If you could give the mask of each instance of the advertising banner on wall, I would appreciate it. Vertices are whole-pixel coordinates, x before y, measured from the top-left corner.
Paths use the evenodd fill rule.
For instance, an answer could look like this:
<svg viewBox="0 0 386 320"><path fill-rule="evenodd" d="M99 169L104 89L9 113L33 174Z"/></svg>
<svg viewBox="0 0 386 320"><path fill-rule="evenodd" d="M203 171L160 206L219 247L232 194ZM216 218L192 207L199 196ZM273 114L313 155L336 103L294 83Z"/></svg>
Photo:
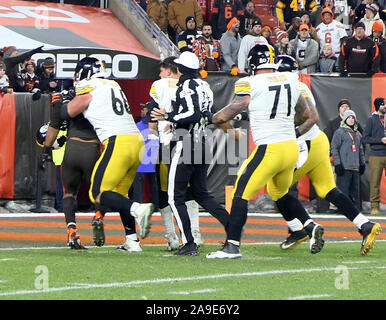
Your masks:
<svg viewBox="0 0 386 320"><path fill-rule="evenodd" d="M115 16L109 9L103 9L92 7L73 5L62 5L54 3L43 3L27 1L0 0L0 47L15 46L19 51L28 50L43 46L44 52L33 56L36 62L48 56L53 57L57 65L57 78L71 78L77 61L86 55L98 55L106 62L109 76L118 79L155 79L158 75L158 68L159 58L147 50L137 39L137 35L133 35Z"/></svg>

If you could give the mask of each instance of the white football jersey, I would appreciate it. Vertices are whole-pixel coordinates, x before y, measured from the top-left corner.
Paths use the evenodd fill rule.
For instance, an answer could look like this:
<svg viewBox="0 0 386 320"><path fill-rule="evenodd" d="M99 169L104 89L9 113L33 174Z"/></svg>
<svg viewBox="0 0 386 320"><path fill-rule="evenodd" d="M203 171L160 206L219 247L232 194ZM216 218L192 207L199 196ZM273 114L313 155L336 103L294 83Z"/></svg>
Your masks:
<svg viewBox="0 0 386 320"><path fill-rule="evenodd" d="M320 52L322 52L324 44L330 44L335 55L339 55L340 49L340 39L348 35L343 24L335 20L334 19L331 23L327 24L323 23L323 22L319 24L316 28L317 37L319 38L320 42Z"/></svg>
<svg viewBox="0 0 386 320"><path fill-rule="evenodd" d="M299 137L298 140L312 140L316 138L319 134L320 129L319 128L317 124L314 124L309 131ZM303 82L299 82L300 91L302 95L306 98L308 98L312 101L315 106L316 104L316 103L311 91L308 86L304 83Z"/></svg>
<svg viewBox="0 0 386 320"><path fill-rule="evenodd" d="M168 112L172 112L172 101L176 101L176 94L178 79L170 78L165 78L154 81L152 85L149 94L159 106L163 108ZM174 133L168 130L171 124L169 121L163 120L158 122L158 129L159 133L160 143L169 143Z"/></svg>
<svg viewBox="0 0 386 320"><path fill-rule="evenodd" d="M254 143L258 145L282 142L292 140L296 140L294 122L295 107L300 94L298 75L290 72L276 72L272 73L264 73L239 79L235 84L235 94L240 95L251 95L251 100L248 108L251 131Z"/></svg>
<svg viewBox="0 0 386 320"><path fill-rule="evenodd" d="M112 80L97 78L93 78L89 80L84 79L78 82L75 87L77 95L88 93L92 94L92 100L86 109L83 113L85 117L93 126L99 139L102 143L107 139L112 136L123 134L136 134L140 133L131 114L129 105L125 95L118 83Z"/></svg>

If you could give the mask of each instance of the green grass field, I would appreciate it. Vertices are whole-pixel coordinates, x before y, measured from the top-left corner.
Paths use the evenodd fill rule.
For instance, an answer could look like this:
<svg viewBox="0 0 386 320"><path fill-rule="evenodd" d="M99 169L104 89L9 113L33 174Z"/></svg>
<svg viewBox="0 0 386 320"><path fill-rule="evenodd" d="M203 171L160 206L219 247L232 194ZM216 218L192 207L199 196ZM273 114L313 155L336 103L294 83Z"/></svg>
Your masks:
<svg viewBox="0 0 386 320"><path fill-rule="evenodd" d="M143 246L143 253L127 253L118 251L113 247L91 248L87 250L77 251L66 248L12 249L0 249L0 300L75 300L79 299L136 300L283 300L315 299L330 300L377 300L386 298L386 242L378 241L375 248L366 257L359 254L360 242L340 243L327 242L322 252L312 256L308 250L308 243L303 243L295 250L282 252L277 244L242 245L243 258L236 260L209 260L204 257L206 253L216 250L221 245L207 245L201 248L199 257L177 257L166 251L164 246Z"/></svg>

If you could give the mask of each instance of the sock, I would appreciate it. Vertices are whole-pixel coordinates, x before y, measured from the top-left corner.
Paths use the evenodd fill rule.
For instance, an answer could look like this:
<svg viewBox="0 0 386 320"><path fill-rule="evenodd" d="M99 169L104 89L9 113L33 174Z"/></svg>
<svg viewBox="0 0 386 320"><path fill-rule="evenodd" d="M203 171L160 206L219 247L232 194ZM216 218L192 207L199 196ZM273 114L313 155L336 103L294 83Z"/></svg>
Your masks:
<svg viewBox="0 0 386 320"><path fill-rule="evenodd" d="M101 195L100 200L100 204L109 208L116 210L120 213L121 220L124 227L125 233L127 235L135 233L135 221L134 217L130 213L130 209L132 205L133 201L129 199L118 193L110 191L104 191Z"/></svg>
<svg viewBox="0 0 386 320"><path fill-rule="evenodd" d="M304 224L304 227L308 226L310 223L316 223L311 219L307 220Z"/></svg>
<svg viewBox="0 0 386 320"><path fill-rule="evenodd" d="M245 224L247 219L248 209L248 201L243 199L239 197L234 197L232 203L232 209L230 214L229 223L227 231L227 240L232 243L237 244L231 241L240 242L242 230Z"/></svg>
<svg viewBox="0 0 386 320"><path fill-rule="evenodd" d="M77 223L71 222L67 224L67 228L76 229L77 229L76 224Z"/></svg>
<svg viewBox="0 0 386 320"><path fill-rule="evenodd" d="M192 232L195 231L199 231L199 207L196 201L192 200L188 201L187 200L186 204L190 221L191 223L191 228Z"/></svg>
<svg viewBox="0 0 386 320"><path fill-rule="evenodd" d="M365 223L369 222L369 221L363 214L359 213L355 218L353 221L353 222L359 230L360 228L361 230L362 225Z"/></svg>
<svg viewBox="0 0 386 320"><path fill-rule="evenodd" d="M160 213L163 219L165 227L165 230L166 234L173 233L175 232L175 227L173 218L173 214L172 210L170 206L167 206L167 207L160 209Z"/></svg>
<svg viewBox="0 0 386 320"><path fill-rule="evenodd" d="M311 219L307 212L303 206L298 198L296 198L288 193L276 201L275 202L279 210L283 217L287 222L292 220L296 218L304 225L304 224L307 220Z"/></svg>
<svg viewBox="0 0 386 320"><path fill-rule="evenodd" d="M139 241L137 236L136 233L134 233L126 235L126 239L132 240L135 241Z"/></svg>
<svg viewBox="0 0 386 320"><path fill-rule="evenodd" d="M77 203L76 199L72 196L68 196L68 197L63 198L62 204L63 208L64 216L65 214L65 220L68 227L71 223L71 225L75 225L75 229L76 227L76 218L75 213L77 205Z"/></svg>
<svg viewBox="0 0 386 320"><path fill-rule="evenodd" d="M295 218L287 222L287 224L289 228L292 232L299 231L303 229L303 225L300 221L299 219Z"/></svg>
<svg viewBox="0 0 386 320"><path fill-rule="evenodd" d="M135 211L138 207L140 204L140 203L133 201L130 209L130 214L134 217L136 217L135 212Z"/></svg>
<svg viewBox="0 0 386 320"><path fill-rule="evenodd" d="M97 218L99 218L103 220L104 217L107 210L107 209L102 206L98 204L95 204L95 211L96 209L95 216Z"/></svg>
<svg viewBox="0 0 386 320"><path fill-rule="evenodd" d="M345 217L351 221L355 221L354 220L360 213L348 196L341 192L338 188L334 188L326 195L325 199L332 203L337 207L340 212L342 212Z"/></svg>

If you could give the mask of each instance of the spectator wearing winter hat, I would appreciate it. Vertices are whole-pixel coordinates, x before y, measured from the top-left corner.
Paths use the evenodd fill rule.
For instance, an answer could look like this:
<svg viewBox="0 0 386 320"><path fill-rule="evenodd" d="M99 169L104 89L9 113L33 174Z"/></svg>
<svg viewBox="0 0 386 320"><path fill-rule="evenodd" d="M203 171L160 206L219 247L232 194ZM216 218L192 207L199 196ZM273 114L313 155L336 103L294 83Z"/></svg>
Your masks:
<svg viewBox="0 0 386 320"><path fill-rule="evenodd" d="M181 53L185 51L192 51L192 46L194 41L202 34L200 30L199 32L196 27L196 19L192 16L188 16L186 19L186 30L179 34L176 39L177 45Z"/></svg>
<svg viewBox="0 0 386 320"><path fill-rule="evenodd" d="M351 109L351 104L349 100L345 98L339 101L337 105L338 112L338 116L328 121L327 125L324 131L328 138L330 143L331 143L333 135L338 128L339 128L344 115L344 112ZM362 135L363 131L363 130L359 123L358 124L358 130Z"/></svg>
<svg viewBox="0 0 386 320"><path fill-rule="evenodd" d="M260 22L256 20L252 24L252 28L251 32L241 39L240 49L238 53L238 68L241 73L248 73L248 65L247 61L250 50L257 44L268 44L267 39L261 35L262 26Z"/></svg>
<svg viewBox="0 0 386 320"><path fill-rule="evenodd" d="M241 37L239 33L240 22L237 18L233 18L228 22L227 27L228 30L222 36L220 40L220 46L223 57L223 61L221 64L221 70L227 72L231 72L232 75L237 75L239 72L237 65L238 61L238 55L240 47L241 41Z"/></svg>
<svg viewBox="0 0 386 320"><path fill-rule="evenodd" d="M367 121L365 127L362 140L363 144L369 144L370 148L369 160L370 178L370 194L371 214L378 214L380 207L380 184L383 172L386 167L386 124L385 120L386 106L386 102L384 97L379 97L374 100L374 111Z"/></svg>
<svg viewBox="0 0 386 320"><path fill-rule="evenodd" d="M370 40L371 39L378 45L385 41L384 34L385 36L385 27L383 21L379 20L376 20L372 26L372 32L370 36Z"/></svg>
<svg viewBox="0 0 386 320"><path fill-rule="evenodd" d="M316 72L316 69L319 58L319 46L317 42L313 39L311 37L309 33L310 29L307 24L302 24L299 28L299 32L298 36L294 39L290 41L290 43L293 49L290 55L294 57L298 63L299 73L311 73Z"/></svg>
<svg viewBox="0 0 386 320"><path fill-rule="evenodd" d="M363 148L361 141L362 137L360 132L358 130L358 126L356 122L356 115L354 111L350 110L345 110L340 126L334 133L331 144L331 153L333 157L333 163L335 167L335 172L337 176L337 187L352 200L358 210L361 210L360 191L360 176L365 172L365 160Z"/></svg>
<svg viewBox="0 0 386 320"><path fill-rule="evenodd" d="M55 68L55 63L53 59L51 58L46 58L41 64L40 72L38 78L39 76L39 88L42 94L43 93L49 93L56 92L60 91L58 86L58 82L56 78L54 70Z"/></svg>
<svg viewBox="0 0 386 320"><path fill-rule="evenodd" d="M7 75L6 74L6 66L2 63L0 63L0 93L3 94L9 93L13 93L13 89L9 87L9 80Z"/></svg>
<svg viewBox="0 0 386 320"><path fill-rule="evenodd" d="M18 91L17 82L17 76L20 70L20 64L29 59L33 54L43 52L42 49L43 45L35 49L31 50L19 55L17 48L13 46L8 47L3 47L3 60L6 67L6 72L9 79L10 88L14 88L14 91Z"/></svg>
<svg viewBox="0 0 386 320"><path fill-rule="evenodd" d="M362 73L371 74L377 72L379 68L379 63L380 59L379 55L379 51L373 40L366 36L365 31L365 26L363 22L358 22L355 27L355 32L354 36L348 38L346 42L341 47L341 53L339 57L339 70L342 76L347 76L348 73Z"/></svg>
<svg viewBox="0 0 386 320"><path fill-rule="evenodd" d="M18 82L19 88L20 88L25 92L36 93L39 88L39 79L36 73L36 65L34 60L32 59L31 59L25 62L25 69L21 70L19 74L18 75Z"/></svg>
<svg viewBox="0 0 386 320"><path fill-rule="evenodd" d="M248 1L245 7L244 14L240 19L240 33L241 37L243 37L251 31L252 27L252 23L257 20L261 22L261 18L255 13L254 8L255 10L255 5L253 1Z"/></svg>
<svg viewBox="0 0 386 320"><path fill-rule="evenodd" d="M212 8L212 22L211 20L213 31L214 37L218 39L221 38L222 34L228 30L227 25L233 18L237 18L240 21L242 21L244 14L244 6L240 0L231 0L233 1L225 0L214 0Z"/></svg>
<svg viewBox="0 0 386 320"><path fill-rule="evenodd" d="M373 3L369 5L366 5L365 9L365 13L364 17L358 22L363 22L365 26L365 35L370 36L372 32L372 27L375 21L382 21L379 17L378 11L379 7L376 3Z"/></svg>
<svg viewBox="0 0 386 320"><path fill-rule="evenodd" d="M170 27L174 30L177 35L185 30L186 30L186 18L189 16L193 16L196 21L196 26L198 30L202 30L201 29L203 22L203 12L200 6L196 0L172 0L168 5L168 18Z"/></svg>
<svg viewBox="0 0 386 320"><path fill-rule="evenodd" d="M290 52L292 52L292 45L290 45L289 40L288 33L285 31L283 31L281 30L276 33L276 42L275 47L279 55L290 55Z"/></svg>

